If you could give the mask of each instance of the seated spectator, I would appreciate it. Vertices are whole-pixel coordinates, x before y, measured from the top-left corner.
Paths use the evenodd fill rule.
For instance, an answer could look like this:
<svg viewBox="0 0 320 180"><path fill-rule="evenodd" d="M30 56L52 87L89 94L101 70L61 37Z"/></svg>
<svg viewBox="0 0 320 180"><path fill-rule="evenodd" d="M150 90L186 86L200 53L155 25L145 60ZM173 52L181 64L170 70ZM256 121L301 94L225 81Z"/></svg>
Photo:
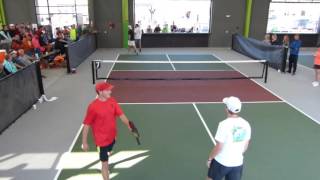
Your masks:
<svg viewBox="0 0 320 180"><path fill-rule="evenodd" d="M58 34L58 35L55 41L54 48L54 49L59 50L60 50L60 54L65 54L66 51L65 46L67 43L64 39L64 37L62 33Z"/></svg>
<svg viewBox="0 0 320 180"><path fill-rule="evenodd" d="M33 60L33 58L25 54L23 49L19 49L21 50L18 50L18 54L16 58L15 63L23 67L27 66L31 64Z"/></svg>
<svg viewBox="0 0 320 180"><path fill-rule="evenodd" d="M0 79L1 79L7 75L4 69L4 67L2 63L0 63Z"/></svg>
<svg viewBox="0 0 320 180"><path fill-rule="evenodd" d="M12 58L10 54L7 54L3 64L4 68L4 70L5 70L7 74L12 74L17 72L17 68L14 63L13 64Z"/></svg>
<svg viewBox="0 0 320 180"><path fill-rule="evenodd" d="M160 33L161 31L160 25L157 25L154 30L155 33Z"/></svg>
<svg viewBox="0 0 320 180"><path fill-rule="evenodd" d="M32 45L36 52L34 53L41 53L45 52L46 49L40 45L39 39L39 35L37 34L35 34L32 39Z"/></svg>
<svg viewBox="0 0 320 180"><path fill-rule="evenodd" d="M22 48L27 55L32 56L33 52L33 48L34 49L32 45L32 35L28 33L25 33L25 34L22 41Z"/></svg>
<svg viewBox="0 0 320 180"><path fill-rule="evenodd" d="M18 34L13 37L11 47L12 49L17 51L18 50L22 48L23 46L19 35Z"/></svg>
<svg viewBox="0 0 320 180"><path fill-rule="evenodd" d="M7 49L5 50L9 51L11 47L12 37L10 35L8 27L5 24L3 27L3 30L0 31L0 48L3 49Z"/></svg>
<svg viewBox="0 0 320 180"><path fill-rule="evenodd" d="M10 24L9 27L9 32L11 37L13 37L18 34L20 34L18 30L19 29L17 29L15 24Z"/></svg>
<svg viewBox="0 0 320 180"><path fill-rule="evenodd" d="M22 63L20 62L18 62L18 58L17 51L13 50L12 49L9 53L10 57L7 57L11 59L11 60L18 69L21 69L26 66Z"/></svg>

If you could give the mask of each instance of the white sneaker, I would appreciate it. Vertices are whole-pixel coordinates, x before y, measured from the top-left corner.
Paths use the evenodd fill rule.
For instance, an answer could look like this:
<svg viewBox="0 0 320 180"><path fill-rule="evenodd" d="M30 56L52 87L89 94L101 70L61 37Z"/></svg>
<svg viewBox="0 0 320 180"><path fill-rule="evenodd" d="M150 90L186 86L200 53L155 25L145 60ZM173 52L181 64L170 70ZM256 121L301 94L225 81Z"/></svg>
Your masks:
<svg viewBox="0 0 320 180"><path fill-rule="evenodd" d="M319 82L317 81L313 81L315 82L312 82L313 87L315 87L319 86Z"/></svg>

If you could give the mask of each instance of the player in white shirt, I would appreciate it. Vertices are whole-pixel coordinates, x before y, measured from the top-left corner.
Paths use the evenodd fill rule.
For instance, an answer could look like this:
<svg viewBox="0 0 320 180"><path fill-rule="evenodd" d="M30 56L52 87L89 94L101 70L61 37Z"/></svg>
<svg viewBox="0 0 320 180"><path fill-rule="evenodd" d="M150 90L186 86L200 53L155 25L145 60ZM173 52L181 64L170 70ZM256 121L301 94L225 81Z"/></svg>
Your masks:
<svg viewBox="0 0 320 180"><path fill-rule="evenodd" d="M135 25L134 34L136 47L139 47L139 52L141 52L142 46L141 48L141 43L142 33L143 33L139 25L140 24L137 24Z"/></svg>
<svg viewBox="0 0 320 180"><path fill-rule="evenodd" d="M221 180L225 177L225 180L240 180L242 175L243 165L243 155L246 151L248 147L251 136L251 128L249 123L238 115L241 110L242 104L238 97L232 97L223 98L223 102L226 106L227 119L220 122L215 136L216 144L209 156L208 163L209 170L208 171L208 180Z"/></svg>

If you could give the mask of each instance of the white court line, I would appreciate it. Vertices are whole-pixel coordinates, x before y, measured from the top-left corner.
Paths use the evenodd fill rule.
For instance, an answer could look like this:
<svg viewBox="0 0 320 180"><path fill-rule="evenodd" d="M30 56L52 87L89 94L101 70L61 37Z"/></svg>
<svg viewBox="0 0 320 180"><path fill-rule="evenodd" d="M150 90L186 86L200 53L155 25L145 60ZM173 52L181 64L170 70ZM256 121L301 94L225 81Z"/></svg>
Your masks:
<svg viewBox="0 0 320 180"><path fill-rule="evenodd" d="M166 56L168 59L174 71L176 71L176 69L174 65L171 60L171 59L167 53Z"/></svg>
<svg viewBox="0 0 320 180"><path fill-rule="evenodd" d="M121 105L182 105L199 104L223 104L223 102L152 102L150 103L118 103ZM251 102L241 102L244 104L257 104L278 103L286 103L283 101L253 101Z"/></svg>
<svg viewBox="0 0 320 180"><path fill-rule="evenodd" d="M284 102L288 104L304 115L309 118L316 123L320 125L320 122L319 122L314 118L311 116L307 114L299 108L296 106L290 103L282 97L274 92L268 88L261 85L258 81L251 79L250 80L254 82L261 87L268 91L272 94L280 99ZM228 65L230 66L246 77L249 77L246 74L241 72L240 70L229 64ZM223 59L218 56L214 54L211 54L216 57L220 60L221 60Z"/></svg>
<svg viewBox="0 0 320 180"><path fill-rule="evenodd" d="M70 146L68 150L69 154L71 152L73 147L75 144L77 140L80 135L81 131L83 127L83 125L81 125L77 132L77 133L73 140L71 145ZM59 177L62 171L62 169L58 169L58 171L54 178L54 180L58 180ZM110 74L115 64L116 63L114 63L111 68L109 72L108 72L106 77L108 77ZM119 56L119 52L116 57L115 61L117 61L117 60ZM60 162L60 159L62 156L59 159Z"/></svg>
<svg viewBox="0 0 320 180"><path fill-rule="evenodd" d="M195 103L193 103L193 107L194 107L200 119L208 134L210 138L214 145L216 145L216 141L214 139L212 134L205 121L203 117L200 112Z"/></svg>
<svg viewBox="0 0 320 180"><path fill-rule="evenodd" d="M197 72L197 71L202 72L213 72L218 71L216 72L227 71L236 71L234 70L200 70L202 69L198 70L192 70L190 69L184 70L180 69L182 70L174 70L178 72L180 71L184 71ZM151 70L151 69L146 70L148 69L144 70L135 70L129 69L131 70L112 70L115 71L121 71L119 72L124 71L143 71L141 72L146 71L146 72L150 71L154 72L155 71L160 71L169 72L171 72L169 71L174 72L173 70L159 70L155 69Z"/></svg>
<svg viewBox="0 0 320 180"><path fill-rule="evenodd" d="M219 60L221 61L189 61L191 60L183 61L184 60L178 61L170 61L170 62L162 60L160 61L149 61L151 60L145 61L138 61L120 60L93 60L97 62L108 63L113 63L115 62L119 64L167 64L171 63L178 64L217 64L236 63L247 63L245 64L252 63L266 62L266 60L241 60L225 61Z"/></svg>
<svg viewBox="0 0 320 180"><path fill-rule="evenodd" d="M77 133L74 139L73 140L72 144L71 145L68 150L68 152L71 152L73 147L75 144L80 134L83 127L83 125L81 125L80 128ZM59 177L63 169L61 168L57 170L59 171L57 172L55 178L54 176L54 180L58 180ZM59 158L59 162L60 160L62 156ZM57 165L59 163L58 161Z"/></svg>
<svg viewBox="0 0 320 180"><path fill-rule="evenodd" d="M120 55L119 52L116 57L115 61L111 67L111 68L107 74L106 77L107 79L111 73L112 72L117 60L118 60L118 59Z"/></svg>

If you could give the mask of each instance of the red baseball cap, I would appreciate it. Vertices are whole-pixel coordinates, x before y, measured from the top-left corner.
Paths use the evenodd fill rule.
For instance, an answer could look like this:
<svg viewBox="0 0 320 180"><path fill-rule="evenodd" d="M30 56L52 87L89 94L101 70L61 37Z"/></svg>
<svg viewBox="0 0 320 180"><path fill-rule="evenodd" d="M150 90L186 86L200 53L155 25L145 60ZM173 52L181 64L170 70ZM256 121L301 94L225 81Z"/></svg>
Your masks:
<svg viewBox="0 0 320 180"><path fill-rule="evenodd" d="M97 83L95 87L97 92L105 90L109 90L113 89L114 86L106 82L101 82Z"/></svg>

